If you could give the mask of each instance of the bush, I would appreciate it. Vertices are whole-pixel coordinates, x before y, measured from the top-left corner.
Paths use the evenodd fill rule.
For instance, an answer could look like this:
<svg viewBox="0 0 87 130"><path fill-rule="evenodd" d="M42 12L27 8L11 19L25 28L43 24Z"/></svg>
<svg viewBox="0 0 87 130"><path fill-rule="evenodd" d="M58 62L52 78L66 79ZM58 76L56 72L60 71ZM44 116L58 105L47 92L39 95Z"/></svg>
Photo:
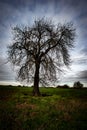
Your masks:
<svg viewBox="0 0 87 130"><path fill-rule="evenodd" d="M64 85L58 85L57 88L68 88L70 87L66 84Z"/></svg>
<svg viewBox="0 0 87 130"><path fill-rule="evenodd" d="M83 88L83 84L78 81L79 82L75 82L73 86L73 88Z"/></svg>

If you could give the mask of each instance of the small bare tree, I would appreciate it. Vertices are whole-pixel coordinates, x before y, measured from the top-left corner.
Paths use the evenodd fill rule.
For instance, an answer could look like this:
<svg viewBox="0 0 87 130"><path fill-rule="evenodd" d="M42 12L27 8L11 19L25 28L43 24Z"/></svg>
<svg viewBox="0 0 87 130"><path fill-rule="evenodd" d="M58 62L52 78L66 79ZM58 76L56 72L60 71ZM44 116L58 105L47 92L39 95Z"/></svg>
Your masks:
<svg viewBox="0 0 87 130"><path fill-rule="evenodd" d="M14 30L14 40L12 44L8 47L8 57L13 64L13 65L18 66L19 66L18 77L18 78L22 80L26 80L28 82L34 82L33 87L33 95L40 95L39 87L39 83L44 84L42 83L47 83L55 81L57 76L56 75L57 71L61 70L60 68L63 64L66 66L68 66L70 62L70 60L69 49L73 47L74 40L75 36L75 30L72 23L63 24L59 24L55 26L52 22L43 18L34 22L33 26L21 28L16 26L13 30Z"/></svg>

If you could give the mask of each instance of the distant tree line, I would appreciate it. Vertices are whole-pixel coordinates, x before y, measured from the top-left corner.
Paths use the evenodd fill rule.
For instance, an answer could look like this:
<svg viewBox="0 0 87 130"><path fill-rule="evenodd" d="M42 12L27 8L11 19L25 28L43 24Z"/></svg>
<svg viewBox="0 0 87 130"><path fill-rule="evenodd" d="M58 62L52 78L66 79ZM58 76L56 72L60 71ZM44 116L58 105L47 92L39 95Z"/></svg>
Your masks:
<svg viewBox="0 0 87 130"><path fill-rule="evenodd" d="M78 89L83 88L84 85L79 81L75 82L74 81L73 88L74 88ZM66 84L63 85L58 85L57 88L69 88L71 87Z"/></svg>

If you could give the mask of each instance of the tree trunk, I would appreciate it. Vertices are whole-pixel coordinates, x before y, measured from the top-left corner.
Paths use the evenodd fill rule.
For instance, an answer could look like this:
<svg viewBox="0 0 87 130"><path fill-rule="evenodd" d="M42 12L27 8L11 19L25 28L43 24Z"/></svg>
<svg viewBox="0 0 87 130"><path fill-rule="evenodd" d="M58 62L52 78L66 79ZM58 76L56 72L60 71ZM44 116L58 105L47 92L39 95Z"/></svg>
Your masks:
<svg viewBox="0 0 87 130"><path fill-rule="evenodd" d="M34 76L34 80L33 93L34 96L40 96L39 85L39 72L40 64L38 62L36 65L35 75Z"/></svg>

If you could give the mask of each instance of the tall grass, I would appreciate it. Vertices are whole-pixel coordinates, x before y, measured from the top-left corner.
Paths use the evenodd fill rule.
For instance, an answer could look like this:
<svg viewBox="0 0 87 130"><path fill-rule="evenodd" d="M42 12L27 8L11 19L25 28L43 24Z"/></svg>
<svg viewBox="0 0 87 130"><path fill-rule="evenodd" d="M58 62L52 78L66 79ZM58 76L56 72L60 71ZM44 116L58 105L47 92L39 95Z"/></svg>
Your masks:
<svg viewBox="0 0 87 130"><path fill-rule="evenodd" d="M86 130L87 128L87 89L68 89L48 88L40 88L40 90L43 96L41 97L36 97L32 96L32 88L24 87L3 86L0 86L0 130Z"/></svg>

